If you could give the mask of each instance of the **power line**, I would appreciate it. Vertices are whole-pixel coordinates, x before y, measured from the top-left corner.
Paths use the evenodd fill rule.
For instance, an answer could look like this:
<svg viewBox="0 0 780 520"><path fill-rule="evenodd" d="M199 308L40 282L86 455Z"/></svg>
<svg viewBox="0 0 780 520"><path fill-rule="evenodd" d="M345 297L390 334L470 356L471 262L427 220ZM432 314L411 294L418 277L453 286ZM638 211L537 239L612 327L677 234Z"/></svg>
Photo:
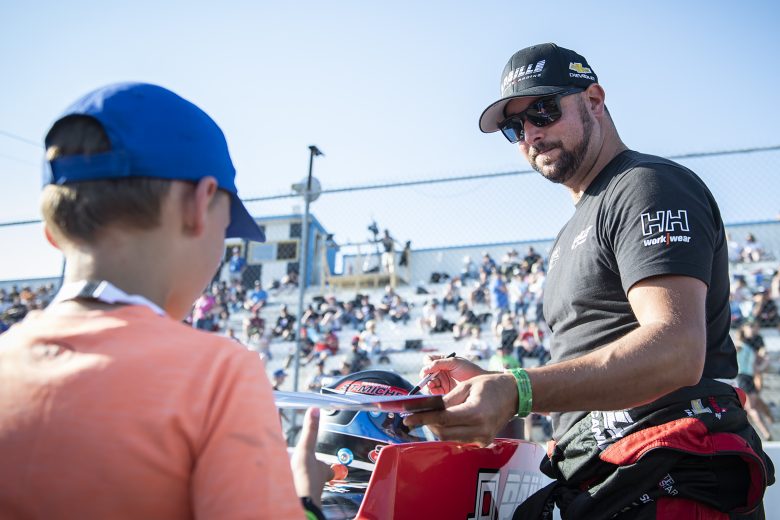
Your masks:
<svg viewBox="0 0 780 520"><path fill-rule="evenodd" d="M41 218L36 220L27 220L10 222L6 222L0 223L0 227L8 227L26 225L43 223L42 222Z"/></svg>
<svg viewBox="0 0 780 520"><path fill-rule="evenodd" d="M4 130L0 130L0 135L4 136L11 139L39 148L43 148L42 147L41 143L31 140Z"/></svg>

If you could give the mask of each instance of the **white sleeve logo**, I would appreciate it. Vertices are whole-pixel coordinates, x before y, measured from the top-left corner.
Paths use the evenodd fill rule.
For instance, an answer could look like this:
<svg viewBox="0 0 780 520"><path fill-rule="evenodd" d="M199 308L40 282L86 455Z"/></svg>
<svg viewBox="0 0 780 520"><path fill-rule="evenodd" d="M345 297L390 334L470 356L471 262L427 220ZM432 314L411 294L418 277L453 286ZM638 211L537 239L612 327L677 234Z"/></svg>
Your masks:
<svg viewBox="0 0 780 520"><path fill-rule="evenodd" d="M664 211L657 211L654 213L641 213L642 232L644 236L649 236L660 233L677 231L680 232L688 232L689 228L687 210L668 210Z"/></svg>

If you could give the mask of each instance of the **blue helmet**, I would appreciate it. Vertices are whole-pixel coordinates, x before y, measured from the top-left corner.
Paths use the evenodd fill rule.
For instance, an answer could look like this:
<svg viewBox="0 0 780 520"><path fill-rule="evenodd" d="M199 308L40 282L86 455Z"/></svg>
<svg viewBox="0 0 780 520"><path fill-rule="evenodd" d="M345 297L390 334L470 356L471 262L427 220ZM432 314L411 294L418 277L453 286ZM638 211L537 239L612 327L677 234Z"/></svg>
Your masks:
<svg viewBox="0 0 780 520"><path fill-rule="evenodd" d="M356 470L372 471L381 449L384 445L435 440L434 436L427 427L410 428L404 425L401 414L390 412L322 411L316 450L319 458L331 462L339 462L349 467L350 476L354 476ZM348 375L321 390L322 393L356 393L370 395L407 395L414 385L396 373L379 370L369 370ZM366 474L366 482L371 474Z"/></svg>

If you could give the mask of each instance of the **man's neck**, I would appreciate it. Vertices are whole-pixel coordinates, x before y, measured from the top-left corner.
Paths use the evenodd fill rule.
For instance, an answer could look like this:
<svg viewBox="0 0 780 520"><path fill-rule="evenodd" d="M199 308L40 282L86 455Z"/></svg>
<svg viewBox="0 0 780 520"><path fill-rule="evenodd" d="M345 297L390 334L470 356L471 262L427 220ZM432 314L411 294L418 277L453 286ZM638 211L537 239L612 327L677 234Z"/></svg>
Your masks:
<svg viewBox="0 0 780 520"><path fill-rule="evenodd" d="M590 166L584 165L585 173L581 176L575 177L571 182L567 182L566 186L570 193L575 204L577 204L589 186L598 176L605 167L618 155L629 148L616 136L614 139L608 139L603 143L594 160Z"/></svg>

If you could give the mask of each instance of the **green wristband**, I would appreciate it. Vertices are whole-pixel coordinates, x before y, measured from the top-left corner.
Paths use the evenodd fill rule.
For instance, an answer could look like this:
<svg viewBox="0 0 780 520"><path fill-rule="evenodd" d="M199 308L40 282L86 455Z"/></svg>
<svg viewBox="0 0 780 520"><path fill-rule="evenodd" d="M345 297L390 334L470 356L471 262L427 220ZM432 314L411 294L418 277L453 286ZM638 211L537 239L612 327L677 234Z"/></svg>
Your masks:
<svg viewBox="0 0 780 520"><path fill-rule="evenodd" d="M517 416L521 418L528 416L531 412L532 406L532 391L530 379L526 371L520 367L516 369L511 369L510 372L516 380L518 395L518 407Z"/></svg>

